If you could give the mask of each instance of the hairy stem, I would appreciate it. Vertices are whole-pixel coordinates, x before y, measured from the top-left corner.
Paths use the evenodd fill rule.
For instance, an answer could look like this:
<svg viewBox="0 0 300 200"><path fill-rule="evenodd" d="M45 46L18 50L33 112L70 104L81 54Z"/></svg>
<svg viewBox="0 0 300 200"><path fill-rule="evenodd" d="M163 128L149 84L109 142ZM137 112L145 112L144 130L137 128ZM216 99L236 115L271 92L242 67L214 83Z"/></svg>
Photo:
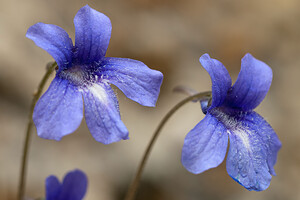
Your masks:
<svg viewBox="0 0 300 200"><path fill-rule="evenodd" d="M180 108L187 103L191 101L199 100L203 98L207 98L211 96L211 92L202 92L204 93L199 93L192 96L188 97L177 104L169 111L161 121L154 133L149 143L141 161L135 176L129 188L125 197L125 200L133 200L135 197L142 173L144 169L149 156L154 144L158 137L161 130L165 124L174 113Z"/></svg>
<svg viewBox="0 0 300 200"><path fill-rule="evenodd" d="M48 79L57 66L57 65L58 64L54 63L48 68L46 73L39 84L39 85L36 92L34 93L31 105L30 110L27 127L26 132L26 136L24 141L23 152L21 163L20 175L19 179L18 198L18 200L22 200L24 198L25 188L26 174L27 168L28 152L30 144L31 132L32 127L33 123L32 117L35 105L42 93L44 87Z"/></svg>

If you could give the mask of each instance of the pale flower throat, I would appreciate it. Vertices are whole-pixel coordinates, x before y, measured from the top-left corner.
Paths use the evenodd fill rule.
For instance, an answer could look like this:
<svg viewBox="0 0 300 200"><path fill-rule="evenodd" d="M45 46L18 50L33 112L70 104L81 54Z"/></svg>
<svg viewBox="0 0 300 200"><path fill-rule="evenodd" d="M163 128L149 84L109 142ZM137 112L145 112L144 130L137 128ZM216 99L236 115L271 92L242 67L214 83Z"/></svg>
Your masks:
<svg viewBox="0 0 300 200"><path fill-rule="evenodd" d="M73 66L60 72L59 76L60 78L68 80L71 83L82 88L88 87L92 85L97 82L98 82L99 78L100 77L96 74L96 70L92 68L85 66L84 66L77 65Z"/></svg>
<svg viewBox="0 0 300 200"><path fill-rule="evenodd" d="M211 113L228 129L227 132L229 134L233 134L239 138L247 149L251 151L250 140L249 136L251 135L251 131L244 125L243 126L242 122L238 119L237 118L244 115L242 114L246 112L238 111L240 112L236 113L237 111L229 109L225 109L221 107L218 108L215 108L211 110ZM235 114L229 113L231 112L235 112Z"/></svg>

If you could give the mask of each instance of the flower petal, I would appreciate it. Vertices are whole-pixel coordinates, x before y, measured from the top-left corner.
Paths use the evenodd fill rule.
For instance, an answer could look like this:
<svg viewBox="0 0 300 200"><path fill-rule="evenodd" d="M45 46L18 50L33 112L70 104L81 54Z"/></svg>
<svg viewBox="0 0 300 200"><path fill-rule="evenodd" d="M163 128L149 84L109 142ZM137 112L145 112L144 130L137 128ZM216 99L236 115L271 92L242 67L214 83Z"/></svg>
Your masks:
<svg viewBox="0 0 300 200"><path fill-rule="evenodd" d="M101 67L99 73L104 79L111 83L115 85L129 98L135 101L144 106L149 106L154 107L156 103L160 90L163 78L163 74L160 72L149 68L143 63L139 61L130 59L122 58L106 58L101 62Z"/></svg>
<svg viewBox="0 0 300 200"><path fill-rule="evenodd" d="M61 192L59 197L58 200L82 200L87 190L87 178L85 174L81 171L79 170L76 170L69 172L65 177L63 181L62 186Z"/></svg>
<svg viewBox="0 0 300 200"><path fill-rule="evenodd" d="M68 34L61 28L55 25L50 24L38 23L29 28L26 34L26 37L34 41L36 45L45 50L54 58L57 63L59 67L59 71L60 71L69 67L72 63L72 50L73 46L72 41Z"/></svg>
<svg viewBox="0 0 300 200"><path fill-rule="evenodd" d="M46 199L49 200L57 200L58 197L60 193L61 189L61 185L59 181L55 176L52 175L47 177L45 183L46 195Z"/></svg>
<svg viewBox="0 0 300 200"><path fill-rule="evenodd" d="M76 56L80 64L91 63L95 61L99 61L103 57L105 56L108 46L111 34L111 23L109 18L105 15L93 9L86 5L79 10L74 19L75 31L75 38Z"/></svg>
<svg viewBox="0 0 300 200"><path fill-rule="evenodd" d="M87 125L91 133L96 140L104 144L108 144L122 140L128 139L128 133L127 129L121 120L116 97L113 91L109 85L105 83L96 83L83 91L84 102L85 108L85 116Z"/></svg>
<svg viewBox="0 0 300 200"><path fill-rule="evenodd" d="M71 84L66 80L56 77L52 82L47 90L44 95L40 98L35 107L33 115L33 120L37 129L37 134L41 137L46 139L50 139L59 140L64 136L73 132L77 129L81 122L83 115L83 107L82 96L75 86Z"/></svg>
<svg viewBox="0 0 300 200"><path fill-rule="evenodd" d="M251 110L255 108L259 105L266 95L270 87L272 80L272 70L268 65L263 62L256 59L249 53L244 56L242 60L241 69L236 82L232 88L229 92L228 97L226 101L229 106L241 109L245 111Z"/></svg>
<svg viewBox="0 0 300 200"><path fill-rule="evenodd" d="M269 124L260 116L254 112L250 112L240 117L241 118L238 123L233 126L229 131L230 145L227 161L227 170L229 175L235 180L249 190L261 191L266 189L269 185L272 177L271 175L275 175L275 172L273 168L276 162L277 154L281 146L281 144L276 134Z"/></svg>
<svg viewBox="0 0 300 200"><path fill-rule="evenodd" d="M219 122L216 118L208 113L203 120L194 127L187 135L184 142L182 153L182 163L185 168L189 171L196 174L202 173L204 171L216 167L223 162L226 153L228 141L228 136L225 128L223 124Z"/></svg>
<svg viewBox="0 0 300 200"><path fill-rule="evenodd" d="M268 155L267 160L269 170L272 175L276 175L274 168L273 168L276 163L277 159L277 154L281 147L281 143L278 137L272 128L260 115L253 111L249 113L245 116L244 120L247 121L247 126L257 133L263 142Z"/></svg>
<svg viewBox="0 0 300 200"><path fill-rule="evenodd" d="M224 101L227 95L227 93L231 86L231 79L229 74L227 70L222 63L217 60L213 59L212 60L208 54L205 54L201 56L199 60L202 65L209 74L211 78L212 84L212 102L210 108L208 108L208 110L221 105Z"/></svg>

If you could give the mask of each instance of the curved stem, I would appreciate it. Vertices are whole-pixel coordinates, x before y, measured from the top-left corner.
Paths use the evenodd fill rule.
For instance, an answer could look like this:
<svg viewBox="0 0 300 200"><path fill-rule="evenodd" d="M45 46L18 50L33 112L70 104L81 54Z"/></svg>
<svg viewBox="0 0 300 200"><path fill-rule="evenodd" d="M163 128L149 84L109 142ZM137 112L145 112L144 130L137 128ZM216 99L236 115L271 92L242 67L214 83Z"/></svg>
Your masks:
<svg viewBox="0 0 300 200"><path fill-rule="evenodd" d="M192 96L188 97L177 104L167 113L158 126L151 139L144 154L139 166L134 179L129 188L126 195L125 200L133 200L135 196L139 183L140 179L146 163L154 144L161 130L170 117L181 107L187 103L191 101L199 100L199 99L211 96L211 92L202 92L204 93L199 93Z"/></svg>
<svg viewBox="0 0 300 200"><path fill-rule="evenodd" d="M47 70L46 74L44 76L39 84L37 91L34 93L33 98L31 105L30 110L27 127L25 140L24 141L23 152L21 166L19 183L18 194L18 200L22 200L24 196L25 188L26 172L27 166L28 152L31 135L31 131L33 123L32 117L34 108L36 103L41 95L42 92L46 82L50 76L57 66L57 64L53 63Z"/></svg>

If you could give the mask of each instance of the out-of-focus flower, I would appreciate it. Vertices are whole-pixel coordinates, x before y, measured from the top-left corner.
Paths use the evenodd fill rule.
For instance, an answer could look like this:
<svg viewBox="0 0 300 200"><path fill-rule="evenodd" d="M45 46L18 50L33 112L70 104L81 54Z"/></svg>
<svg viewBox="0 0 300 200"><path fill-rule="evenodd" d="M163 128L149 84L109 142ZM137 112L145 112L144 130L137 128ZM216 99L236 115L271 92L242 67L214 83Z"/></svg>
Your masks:
<svg viewBox="0 0 300 200"><path fill-rule="evenodd" d="M79 170L75 170L66 174L64 178L62 183L60 183L56 176L52 175L46 178L45 184L46 194L46 200L82 200L87 190L87 185L88 183L86 175L81 171Z"/></svg>
<svg viewBox="0 0 300 200"><path fill-rule="evenodd" d="M240 73L235 84L231 87L231 79L228 72L221 62L210 58L208 54L204 54L199 60L209 74L212 81L212 97L211 101L201 102L202 109L206 115L187 135L184 142L182 153L182 163L187 170L193 173L198 174L204 171L217 166L224 161L228 143L228 136L230 142L226 165L228 174L236 181L249 190L261 191L266 189L269 185L272 177L275 173L273 166L275 165L277 157L277 153L281 147L281 143L273 129L260 115L253 111L261 102L269 90L272 80L272 71L270 67L261 61L257 60L250 54L246 54L242 60Z"/></svg>
<svg viewBox="0 0 300 200"><path fill-rule="evenodd" d="M79 10L74 19L75 29L75 45L63 29L55 25L40 23L35 24L28 29L26 36L35 42L36 45L44 49L54 58L58 65L56 76L46 92L37 103L33 115L33 120L36 126L38 134L41 138L59 140L64 136L73 132L77 129L81 122L83 117L83 103L84 101L86 123L91 133L96 140L105 144L116 142L123 139L128 139L128 131L121 119L118 106L118 102L110 84L116 85L126 96L142 105L154 107L158 97L163 77L161 72L149 68L143 63L132 59L105 57L111 34L111 23L108 17L86 5Z"/></svg>

